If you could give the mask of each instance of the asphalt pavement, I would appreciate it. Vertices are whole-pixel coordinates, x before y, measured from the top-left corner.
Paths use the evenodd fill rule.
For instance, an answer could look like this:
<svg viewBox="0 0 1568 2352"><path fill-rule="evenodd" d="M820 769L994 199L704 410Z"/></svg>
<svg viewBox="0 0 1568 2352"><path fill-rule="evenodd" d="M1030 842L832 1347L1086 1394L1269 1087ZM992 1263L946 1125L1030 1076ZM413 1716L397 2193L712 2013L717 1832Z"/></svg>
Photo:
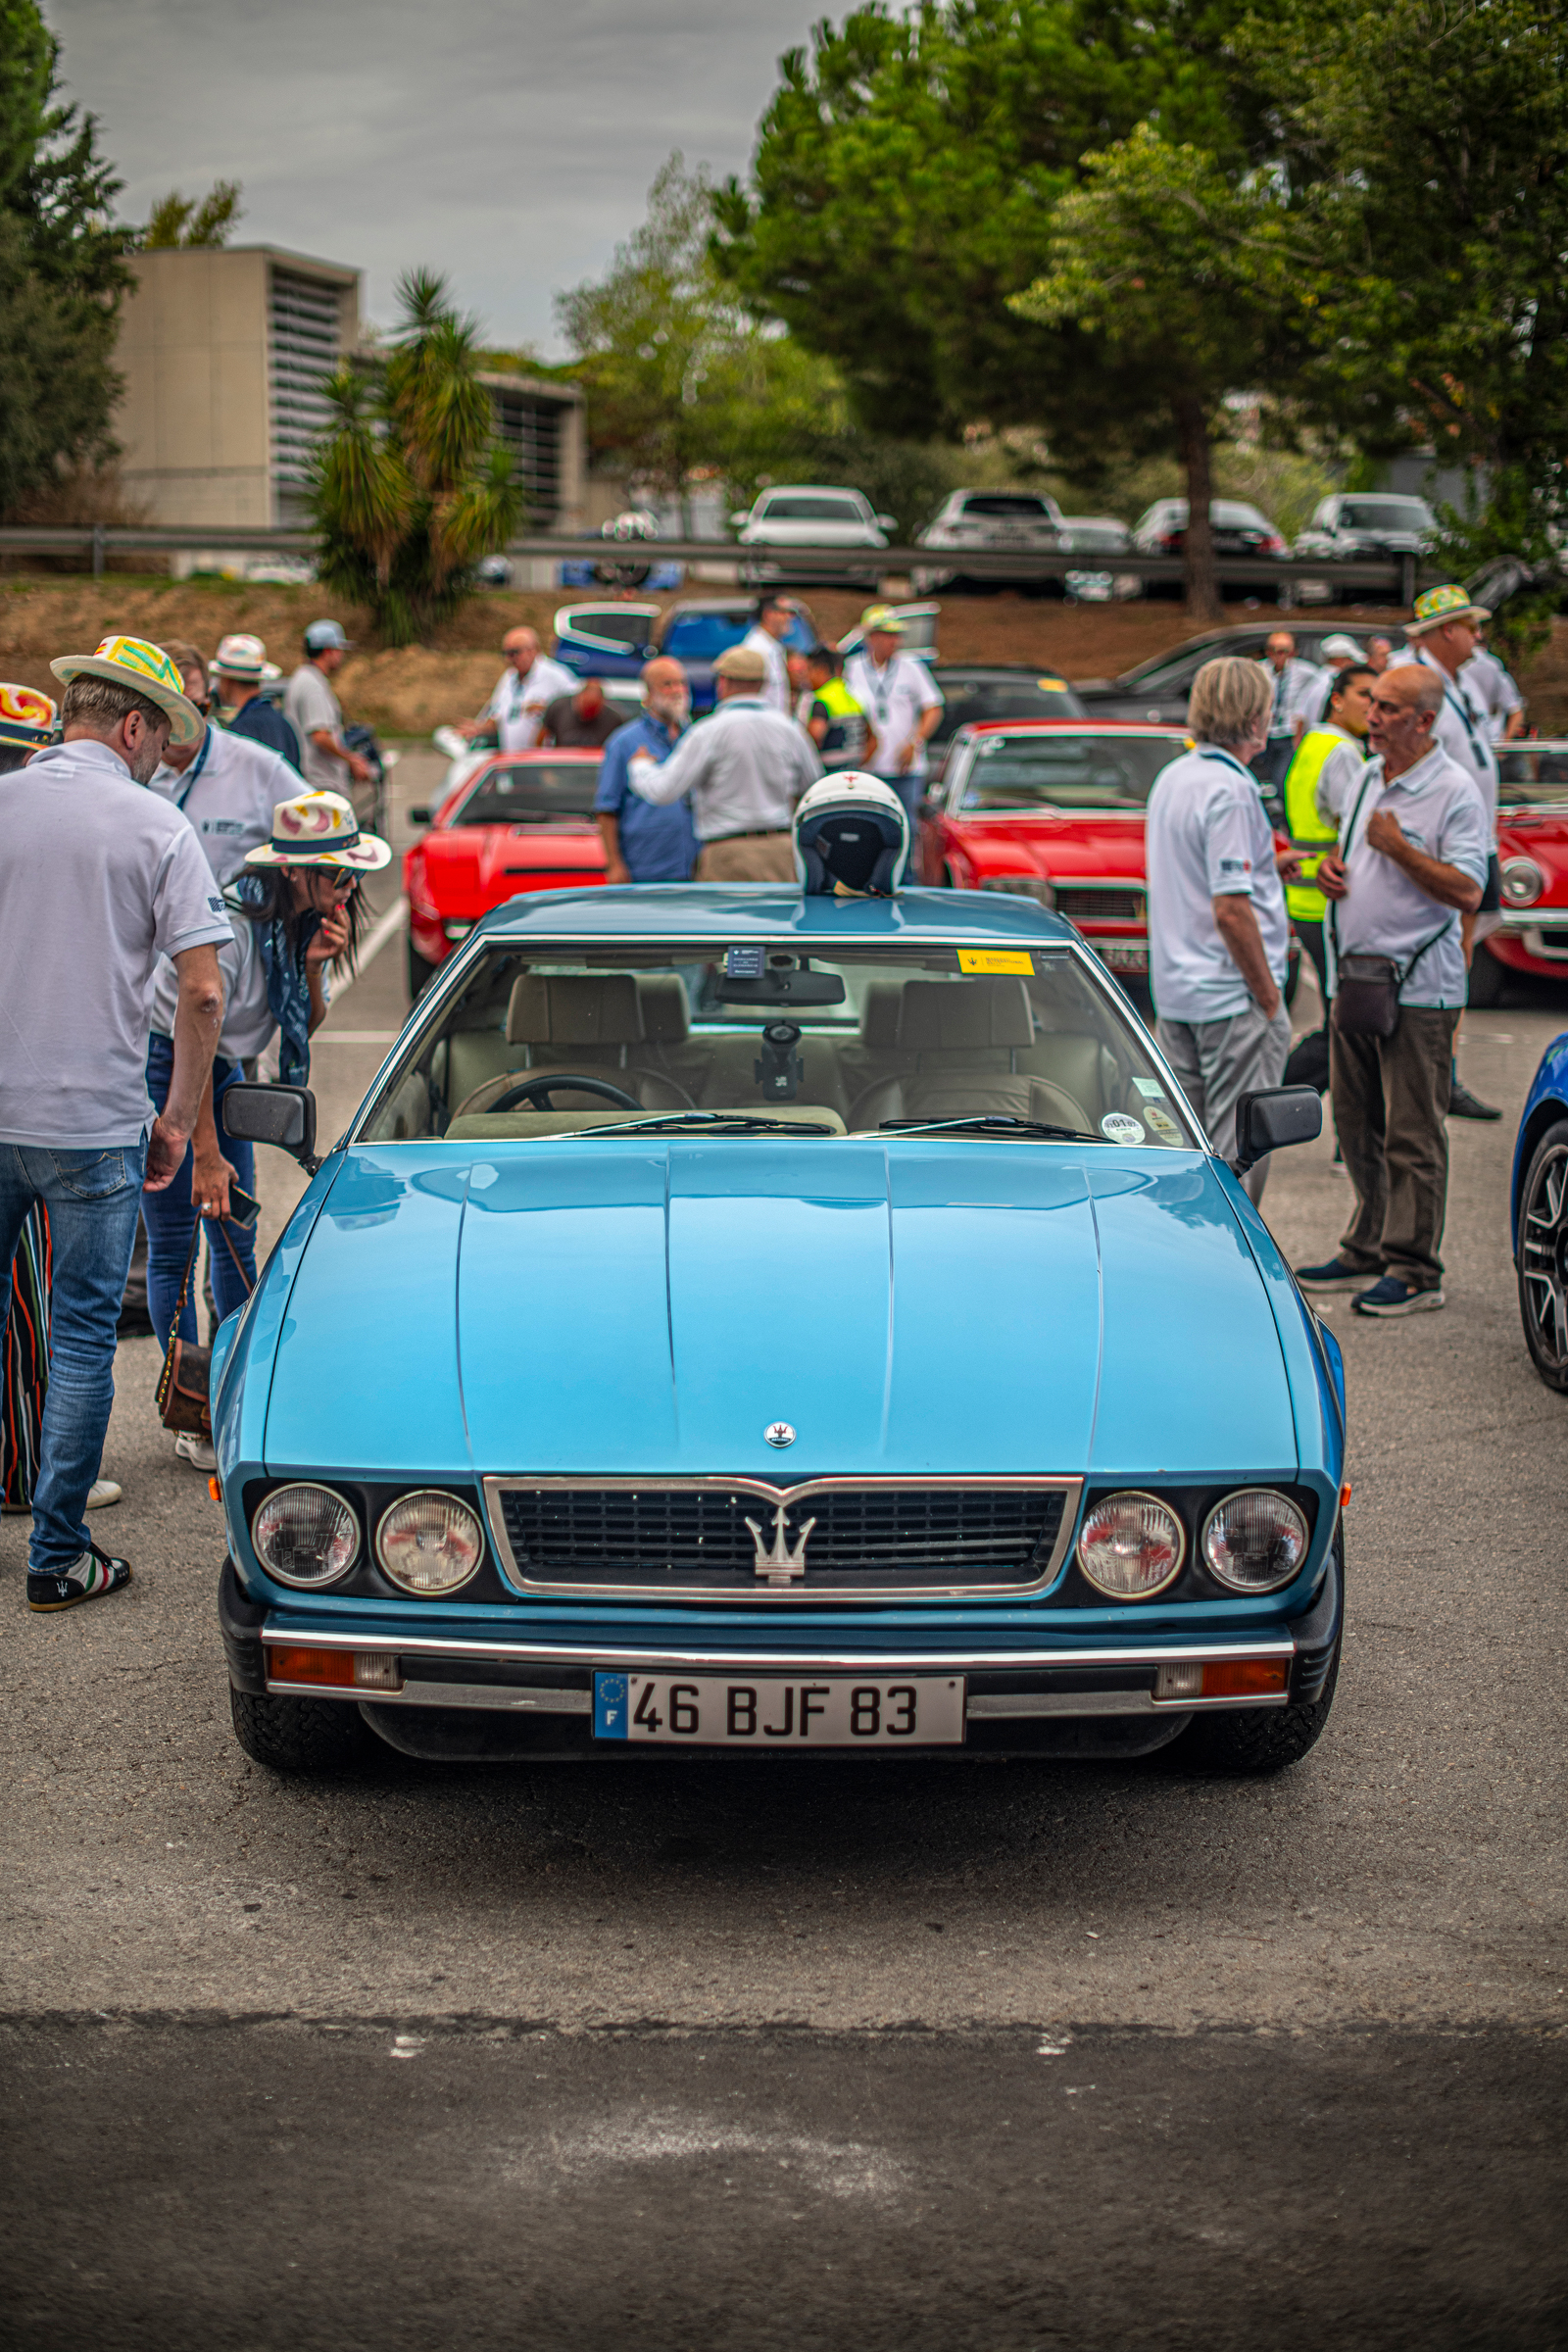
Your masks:
<svg viewBox="0 0 1568 2352"><path fill-rule="evenodd" d="M344 1782L277 1779L232 1742L213 1597L222 1547L220 1512L155 1422L156 1344L124 1344L105 1467L126 1490L100 1532L136 1569L123 1596L55 1619L26 1613L24 1519L0 1521L6 1805L0 1944L10 2218L0 2268L18 2346L481 2345L1548 2345L1568 2333L1562 2205L1565 1992L1561 1748L1568 1404L1537 1381L1520 1338L1506 1225L1512 1128L1543 1046L1568 1023L1568 989L1466 1017L1460 1066L1504 1120L1453 1127L1446 1312L1371 1324L1329 1302L1347 1358L1351 1423L1347 1659L1329 1731L1302 1766L1261 1784L1200 1781L1171 1766L843 1762L454 1769L379 1753ZM407 1003L399 933L334 1006L313 1054L323 1138L340 1133L396 1032ZM1348 1211L1328 1142L1278 1156L1263 1208L1292 1260L1329 1255ZM269 1234L299 1190L287 1160L259 1153ZM431 762L398 769L399 806L428 797ZM1151 1301L1150 1355L1171 1346Z"/></svg>

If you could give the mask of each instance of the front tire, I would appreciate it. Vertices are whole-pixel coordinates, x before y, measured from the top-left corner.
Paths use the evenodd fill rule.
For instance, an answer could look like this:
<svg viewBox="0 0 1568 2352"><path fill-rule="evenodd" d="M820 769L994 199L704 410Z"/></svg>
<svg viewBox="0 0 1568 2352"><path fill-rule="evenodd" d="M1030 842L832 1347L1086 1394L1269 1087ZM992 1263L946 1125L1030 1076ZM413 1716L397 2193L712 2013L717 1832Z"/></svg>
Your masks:
<svg viewBox="0 0 1568 2352"><path fill-rule="evenodd" d="M238 1742L250 1759L275 1772L331 1772L343 1769L365 1755L369 1737L356 1707L352 1702L269 1696L241 1691L230 1687L232 1727Z"/></svg>
<svg viewBox="0 0 1568 2352"><path fill-rule="evenodd" d="M1235 1709L1198 1716L1167 1752L1173 1762L1188 1769L1230 1777L1269 1776L1296 1764L1313 1747L1325 1728L1333 1704L1341 1655L1337 1649L1320 1696L1315 1702L1287 1705L1284 1709Z"/></svg>
<svg viewBox="0 0 1568 2352"><path fill-rule="evenodd" d="M1551 1390L1568 1395L1568 1120L1558 1120L1541 1137L1533 1153L1521 1188L1517 1275L1521 1321L1526 1342L1540 1379Z"/></svg>

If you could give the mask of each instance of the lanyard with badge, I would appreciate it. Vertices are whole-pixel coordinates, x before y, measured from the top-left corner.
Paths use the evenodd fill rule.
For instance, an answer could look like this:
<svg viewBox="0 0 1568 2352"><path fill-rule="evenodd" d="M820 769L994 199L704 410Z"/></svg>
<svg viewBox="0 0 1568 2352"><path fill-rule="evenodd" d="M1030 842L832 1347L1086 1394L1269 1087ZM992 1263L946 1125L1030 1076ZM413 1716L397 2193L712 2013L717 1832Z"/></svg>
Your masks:
<svg viewBox="0 0 1568 2352"><path fill-rule="evenodd" d="M205 765L213 741L213 726L208 722L200 751L180 781L180 787L171 796L174 805L183 811L187 800Z"/></svg>
<svg viewBox="0 0 1568 2352"><path fill-rule="evenodd" d="M865 667L872 694L879 737L886 732L889 705L898 682L898 674L901 657L896 653L887 664L884 674L885 683L879 680L876 665L868 653L865 658Z"/></svg>

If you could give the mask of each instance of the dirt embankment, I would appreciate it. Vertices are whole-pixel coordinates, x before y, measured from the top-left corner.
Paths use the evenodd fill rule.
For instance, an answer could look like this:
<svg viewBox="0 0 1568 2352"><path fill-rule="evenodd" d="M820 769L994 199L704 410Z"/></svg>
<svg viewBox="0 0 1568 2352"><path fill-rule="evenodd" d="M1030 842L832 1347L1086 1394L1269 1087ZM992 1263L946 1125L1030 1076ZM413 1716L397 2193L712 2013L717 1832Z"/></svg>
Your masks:
<svg viewBox="0 0 1568 2352"><path fill-rule="evenodd" d="M55 691L47 662L61 652L89 650L112 631L190 640L211 654L222 634L243 630L260 635L286 671L301 659L301 633L308 620L328 613L340 619L357 647L336 679L344 710L391 736L416 737L478 710L498 674L500 639L522 621L535 625L548 645L553 614L564 602L581 601L583 592L488 593L475 596L430 645L390 652L377 645L366 614L316 590L255 583L107 578L98 582L58 576L10 578L0 585L0 676ZM1172 599L1102 608L1001 595L946 601L940 642L948 659L1026 662L1068 677L1113 675L1194 633L1183 607ZM1552 639L1524 680L1534 722L1544 732L1568 731L1568 621L1557 622ZM806 598L824 636L835 639L847 630L866 603L863 594L820 589ZM1349 608L1338 616L1351 631L1399 618L1398 613ZM1226 614L1235 623L1290 619L1269 608L1235 606Z"/></svg>

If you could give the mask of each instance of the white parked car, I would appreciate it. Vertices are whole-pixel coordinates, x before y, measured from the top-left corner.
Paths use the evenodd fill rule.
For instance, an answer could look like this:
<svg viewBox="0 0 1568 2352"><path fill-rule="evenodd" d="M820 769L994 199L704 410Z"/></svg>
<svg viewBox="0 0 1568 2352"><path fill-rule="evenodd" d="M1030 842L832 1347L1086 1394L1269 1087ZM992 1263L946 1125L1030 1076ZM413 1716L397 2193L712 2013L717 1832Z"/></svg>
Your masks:
<svg viewBox="0 0 1568 2352"><path fill-rule="evenodd" d="M760 493L750 511L730 516L743 548L780 551L776 556L741 565L742 582L759 585L784 582L856 585L876 589L880 580L880 566L872 564L862 569L830 570L805 557L790 563L785 551L808 547L882 550L890 545L886 533L896 525L894 516L877 514L860 492L850 488L818 485L774 485Z"/></svg>
<svg viewBox="0 0 1568 2352"><path fill-rule="evenodd" d="M940 568L922 566L912 576L916 594L927 595L956 585L999 587L1044 584L1037 576L1000 574L992 570L980 577L964 572L963 557L971 552L995 556L1009 552L1053 554L1060 550L1062 517L1056 502L1048 494L1024 490L971 489L954 491L917 539L920 547L942 552L946 560Z"/></svg>

